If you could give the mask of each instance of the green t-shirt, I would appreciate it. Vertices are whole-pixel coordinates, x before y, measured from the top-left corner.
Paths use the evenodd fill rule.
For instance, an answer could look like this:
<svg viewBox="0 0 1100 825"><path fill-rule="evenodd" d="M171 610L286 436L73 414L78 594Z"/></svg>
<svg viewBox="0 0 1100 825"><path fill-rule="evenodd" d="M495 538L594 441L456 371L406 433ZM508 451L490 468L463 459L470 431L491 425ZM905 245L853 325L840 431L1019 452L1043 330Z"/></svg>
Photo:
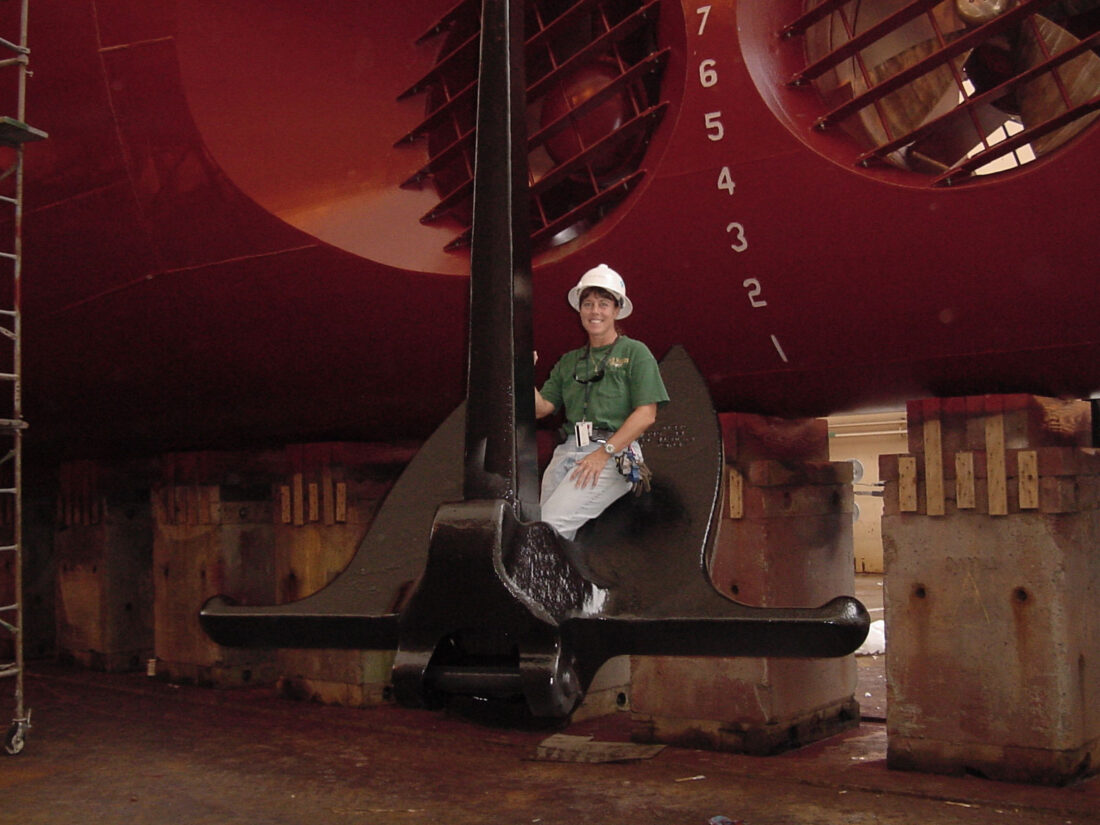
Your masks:
<svg viewBox="0 0 1100 825"><path fill-rule="evenodd" d="M587 351L584 347L566 353L555 365L540 393L557 409L564 405L567 431L571 431L575 423L581 420L591 421L596 428L616 431L637 406L655 403L662 407L669 399L656 360L646 345L620 334L611 345ZM596 375L602 363L603 379L583 384L579 382Z"/></svg>

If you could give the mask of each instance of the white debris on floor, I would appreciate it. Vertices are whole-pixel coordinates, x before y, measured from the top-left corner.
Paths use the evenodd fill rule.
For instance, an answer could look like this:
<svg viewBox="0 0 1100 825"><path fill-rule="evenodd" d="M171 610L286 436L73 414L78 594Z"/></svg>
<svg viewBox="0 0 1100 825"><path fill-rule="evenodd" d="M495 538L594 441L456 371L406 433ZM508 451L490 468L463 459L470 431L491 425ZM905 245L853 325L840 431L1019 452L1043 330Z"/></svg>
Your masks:
<svg viewBox="0 0 1100 825"><path fill-rule="evenodd" d="M870 623L867 637L861 646L855 651L855 655L879 655L885 653L886 638L885 633L885 624L884 620L877 620Z"/></svg>

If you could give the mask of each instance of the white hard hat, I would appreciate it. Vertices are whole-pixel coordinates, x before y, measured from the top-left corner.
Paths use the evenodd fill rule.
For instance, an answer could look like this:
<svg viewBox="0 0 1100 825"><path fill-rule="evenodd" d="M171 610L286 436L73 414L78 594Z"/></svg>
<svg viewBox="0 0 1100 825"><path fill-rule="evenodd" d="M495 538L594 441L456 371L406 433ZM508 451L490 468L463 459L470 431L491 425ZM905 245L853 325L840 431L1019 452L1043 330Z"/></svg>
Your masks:
<svg viewBox="0 0 1100 825"><path fill-rule="evenodd" d="M621 276L605 264L601 264L584 273L576 285L568 292L568 301L575 310L580 311L580 296L585 289L592 287L601 288L614 295L620 304L620 309L617 318L621 319L630 315L633 309L632 303L626 294L625 282Z"/></svg>

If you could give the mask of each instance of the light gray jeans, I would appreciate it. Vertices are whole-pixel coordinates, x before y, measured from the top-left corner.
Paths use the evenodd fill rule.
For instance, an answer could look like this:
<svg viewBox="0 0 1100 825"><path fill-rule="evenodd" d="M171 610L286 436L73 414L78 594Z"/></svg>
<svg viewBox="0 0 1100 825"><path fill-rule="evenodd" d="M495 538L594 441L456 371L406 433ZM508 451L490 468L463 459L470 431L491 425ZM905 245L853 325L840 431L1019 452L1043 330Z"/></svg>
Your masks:
<svg viewBox="0 0 1100 825"><path fill-rule="evenodd" d="M543 476L540 499L541 519L552 526L564 539L573 540L579 528L589 520L598 516L615 501L631 490L631 483L620 474L613 459L608 460L595 486L580 488L569 477L576 465L587 454L597 449L603 449L603 443L593 442L584 447L577 447L575 436L570 435L567 441L557 447Z"/></svg>

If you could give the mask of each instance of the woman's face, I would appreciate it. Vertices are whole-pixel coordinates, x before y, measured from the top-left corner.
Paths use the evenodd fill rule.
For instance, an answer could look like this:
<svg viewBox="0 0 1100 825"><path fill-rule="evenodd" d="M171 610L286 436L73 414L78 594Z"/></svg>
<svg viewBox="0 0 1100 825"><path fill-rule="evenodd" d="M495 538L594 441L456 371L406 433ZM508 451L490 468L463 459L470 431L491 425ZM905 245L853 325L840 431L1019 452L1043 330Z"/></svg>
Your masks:
<svg viewBox="0 0 1100 825"><path fill-rule="evenodd" d="M612 298L593 291L583 296L580 302L579 311L583 328L590 336L599 337L605 336L614 330L614 323L619 311L616 301Z"/></svg>

